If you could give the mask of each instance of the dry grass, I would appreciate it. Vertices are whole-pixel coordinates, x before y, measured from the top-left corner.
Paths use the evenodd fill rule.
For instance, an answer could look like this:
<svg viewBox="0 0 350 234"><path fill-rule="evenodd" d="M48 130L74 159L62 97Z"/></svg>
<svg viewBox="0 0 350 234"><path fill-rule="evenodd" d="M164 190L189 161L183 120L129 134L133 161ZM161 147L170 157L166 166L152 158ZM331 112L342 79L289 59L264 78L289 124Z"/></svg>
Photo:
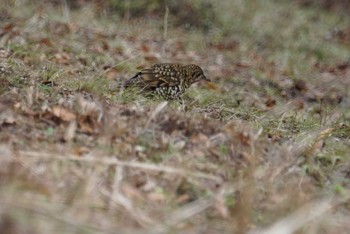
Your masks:
<svg viewBox="0 0 350 234"><path fill-rule="evenodd" d="M350 20L349 16L302 7L296 4L267 1L263 4L252 1L225 1L212 9L219 12L216 25L205 32L184 29L171 23L172 11L168 10L164 19L126 19L113 15L97 16L95 4L72 10L68 5L32 4L25 1L8 1L1 9L0 42L0 233L289 233L347 233L349 226L350 106L349 93L350 67L349 60L350 48L346 38ZM139 69L157 62L195 63L203 67L213 83L196 85L184 96L186 105L141 96L137 90L119 91L118 84Z"/></svg>

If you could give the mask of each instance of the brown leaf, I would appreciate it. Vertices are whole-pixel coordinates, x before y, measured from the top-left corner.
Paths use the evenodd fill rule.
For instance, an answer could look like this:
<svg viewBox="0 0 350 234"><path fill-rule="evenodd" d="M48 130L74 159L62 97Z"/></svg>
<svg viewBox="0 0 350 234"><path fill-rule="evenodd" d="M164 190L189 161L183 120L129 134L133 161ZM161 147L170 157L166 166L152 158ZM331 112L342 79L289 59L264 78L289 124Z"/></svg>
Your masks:
<svg viewBox="0 0 350 234"><path fill-rule="evenodd" d="M86 66L88 64L87 60L81 57L79 57L78 60L82 65Z"/></svg>
<svg viewBox="0 0 350 234"><path fill-rule="evenodd" d="M236 63L235 66L239 68L248 68L252 66L252 65L247 63L241 62L240 63Z"/></svg>
<svg viewBox="0 0 350 234"><path fill-rule="evenodd" d="M123 183L121 187L121 190L125 196L131 199L135 199L139 201L145 200L144 199L144 197L141 191L140 191L135 187L127 183Z"/></svg>
<svg viewBox="0 0 350 234"><path fill-rule="evenodd" d="M297 98L294 102L294 104L298 111L299 110L300 110L304 108L305 102L302 98Z"/></svg>
<svg viewBox="0 0 350 234"><path fill-rule="evenodd" d="M68 65L69 64L70 56L69 57L68 53L64 52L60 53L57 53L54 55L55 59L56 62L60 64L64 64Z"/></svg>
<svg viewBox="0 0 350 234"><path fill-rule="evenodd" d="M219 196L217 196L216 199L215 207L223 219L224 218L228 218L229 216L229 212L225 204L225 202L223 198Z"/></svg>
<svg viewBox="0 0 350 234"><path fill-rule="evenodd" d="M104 51L103 45L101 46L100 44L96 44L96 43L94 44L90 47L91 51L98 53L104 53L105 49Z"/></svg>
<svg viewBox="0 0 350 234"><path fill-rule="evenodd" d="M90 152L90 149L86 147L82 146L81 147L75 148L73 151L73 153L79 156L81 156Z"/></svg>
<svg viewBox="0 0 350 234"><path fill-rule="evenodd" d="M308 151L308 155L315 155L316 152L321 149L325 146L324 143L324 139L325 139L331 135L334 130L334 128L327 128L319 133L319 134L316 138L314 142Z"/></svg>
<svg viewBox="0 0 350 234"><path fill-rule="evenodd" d="M225 50L225 51L229 50L233 51L237 49L239 45L239 42L238 42L234 40L227 40L227 41L216 43L217 44L211 43L210 45L211 47L216 49L220 51Z"/></svg>
<svg viewBox="0 0 350 234"><path fill-rule="evenodd" d="M14 115L14 114L11 109L7 109L5 110L0 112L0 126L3 125L9 125L16 124L16 119Z"/></svg>
<svg viewBox="0 0 350 234"><path fill-rule="evenodd" d="M144 58L146 59L144 60L154 63L158 61L158 58L155 56L150 55L146 55Z"/></svg>
<svg viewBox="0 0 350 234"><path fill-rule="evenodd" d="M84 117L86 118L82 117L80 117L78 123L81 130L82 131L86 133L94 133L94 128L93 123L88 119L90 118Z"/></svg>
<svg viewBox="0 0 350 234"><path fill-rule="evenodd" d="M49 38L43 38L39 40L39 44L48 46L52 46L52 44Z"/></svg>
<svg viewBox="0 0 350 234"><path fill-rule="evenodd" d="M4 48L0 48L0 58L7 58L11 55L11 51Z"/></svg>
<svg viewBox="0 0 350 234"><path fill-rule="evenodd" d="M268 133L268 135L267 135L269 139L273 142L279 142L282 138L281 134L277 133Z"/></svg>
<svg viewBox="0 0 350 234"><path fill-rule="evenodd" d="M270 108L276 105L276 100L270 97L271 98L269 98L265 101L265 105Z"/></svg>
<svg viewBox="0 0 350 234"><path fill-rule="evenodd" d="M303 80L295 80L294 83L294 88L299 91L303 93L307 92L309 89L307 83Z"/></svg>
<svg viewBox="0 0 350 234"><path fill-rule="evenodd" d="M178 41L177 43L176 41L176 45L173 47L175 47L177 51L181 51L182 49L182 52L185 48L185 46L183 42Z"/></svg>
<svg viewBox="0 0 350 234"><path fill-rule="evenodd" d="M239 132L236 134L236 138L244 145L249 146L251 145L251 139L249 135L250 134L248 134L244 132Z"/></svg>
<svg viewBox="0 0 350 234"><path fill-rule="evenodd" d="M69 142L73 140L74 139L77 127L77 125L76 121L71 121L68 126L65 132L64 136L64 140L67 142Z"/></svg>
<svg viewBox="0 0 350 234"><path fill-rule="evenodd" d="M107 79L114 80L118 74L119 72L116 68L112 67L113 68L108 68L105 72L105 76L106 74Z"/></svg>
<svg viewBox="0 0 350 234"><path fill-rule="evenodd" d="M11 32L14 27L14 24L12 23L5 23L2 28L2 31L5 33Z"/></svg>
<svg viewBox="0 0 350 234"><path fill-rule="evenodd" d="M41 54L39 57L40 61L42 62L47 61L47 58L46 54Z"/></svg>
<svg viewBox="0 0 350 234"><path fill-rule="evenodd" d="M151 192L153 193L149 193L147 196L148 200L156 202L163 202L165 199L165 197L163 193L157 192Z"/></svg>
<svg viewBox="0 0 350 234"><path fill-rule="evenodd" d="M190 197L188 194L183 194L179 196L178 196L176 200L176 203L179 204L183 204L189 201Z"/></svg>
<svg viewBox="0 0 350 234"><path fill-rule="evenodd" d="M136 66L137 71L138 70L141 70L145 68L147 66L144 64L140 64L142 65Z"/></svg>
<svg viewBox="0 0 350 234"><path fill-rule="evenodd" d="M206 85L208 89L213 90L217 90L215 91L219 90L219 88L215 83L211 82L206 82Z"/></svg>
<svg viewBox="0 0 350 234"><path fill-rule="evenodd" d="M149 45L148 47L146 44L142 44L141 43L140 48L143 52L147 52L146 53L150 51Z"/></svg>
<svg viewBox="0 0 350 234"><path fill-rule="evenodd" d="M106 51L108 51L110 47L109 46L108 42L103 40L102 43L102 49Z"/></svg>
<svg viewBox="0 0 350 234"><path fill-rule="evenodd" d="M76 120L76 116L73 112L69 110L64 107L60 106L54 106L53 108L52 106L51 112L53 115L62 120L68 122Z"/></svg>
<svg viewBox="0 0 350 234"><path fill-rule="evenodd" d="M341 43L343 43L348 44L350 41L350 26L341 30L337 30L332 33L331 37L337 41Z"/></svg>
<svg viewBox="0 0 350 234"><path fill-rule="evenodd" d="M208 136L206 136L206 135L202 133L197 133L199 134L196 134L191 137L191 141L195 144L200 144L204 146L209 146L210 144L210 142Z"/></svg>

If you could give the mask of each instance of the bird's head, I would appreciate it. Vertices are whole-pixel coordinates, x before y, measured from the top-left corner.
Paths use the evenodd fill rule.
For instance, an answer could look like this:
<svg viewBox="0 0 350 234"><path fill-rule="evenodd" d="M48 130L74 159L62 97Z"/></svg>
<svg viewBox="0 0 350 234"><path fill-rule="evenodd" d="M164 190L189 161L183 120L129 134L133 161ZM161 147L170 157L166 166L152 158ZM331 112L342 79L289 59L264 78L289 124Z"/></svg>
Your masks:
<svg viewBox="0 0 350 234"><path fill-rule="evenodd" d="M210 81L204 74L203 70L198 66L193 64L189 65L186 66L186 67L188 71L189 77L189 83L192 84L202 80Z"/></svg>

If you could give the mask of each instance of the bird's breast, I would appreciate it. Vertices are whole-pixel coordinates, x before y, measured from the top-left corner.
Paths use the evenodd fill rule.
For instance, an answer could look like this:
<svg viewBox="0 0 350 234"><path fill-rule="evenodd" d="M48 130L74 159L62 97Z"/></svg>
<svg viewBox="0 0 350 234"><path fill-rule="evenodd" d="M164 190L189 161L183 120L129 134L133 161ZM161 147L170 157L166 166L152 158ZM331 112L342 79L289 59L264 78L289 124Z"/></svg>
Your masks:
<svg viewBox="0 0 350 234"><path fill-rule="evenodd" d="M183 92L183 88L182 90L181 86L168 86L164 87L157 87L155 91L164 98L169 100L178 98Z"/></svg>

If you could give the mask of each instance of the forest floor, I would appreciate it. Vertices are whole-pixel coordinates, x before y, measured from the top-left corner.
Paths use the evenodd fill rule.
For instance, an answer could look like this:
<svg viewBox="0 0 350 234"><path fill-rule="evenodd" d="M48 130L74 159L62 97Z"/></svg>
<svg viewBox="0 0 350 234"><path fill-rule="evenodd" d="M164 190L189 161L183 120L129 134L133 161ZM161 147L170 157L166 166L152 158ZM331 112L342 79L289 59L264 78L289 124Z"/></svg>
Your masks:
<svg viewBox="0 0 350 234"><path fill-rule="evenodd" d="M97 17L92 4L76 10L49 5L36 6L18 1L13 6L1 9L0 26L0 233L267 233L291 233L297 229L301 233L348 233L350 225L350 16L320 9L273 1L251 4L241 1L222 1L222 6L217 7L226 22L225 29L216 28L208 33L171 26L171 19L132 19L106 15ZM184 96L185 104L144 97L134 90L120 91L117 84L134 75L139 69L161 62L192 63L201 66L211 83L203 82L193 85Z"/></svg>

